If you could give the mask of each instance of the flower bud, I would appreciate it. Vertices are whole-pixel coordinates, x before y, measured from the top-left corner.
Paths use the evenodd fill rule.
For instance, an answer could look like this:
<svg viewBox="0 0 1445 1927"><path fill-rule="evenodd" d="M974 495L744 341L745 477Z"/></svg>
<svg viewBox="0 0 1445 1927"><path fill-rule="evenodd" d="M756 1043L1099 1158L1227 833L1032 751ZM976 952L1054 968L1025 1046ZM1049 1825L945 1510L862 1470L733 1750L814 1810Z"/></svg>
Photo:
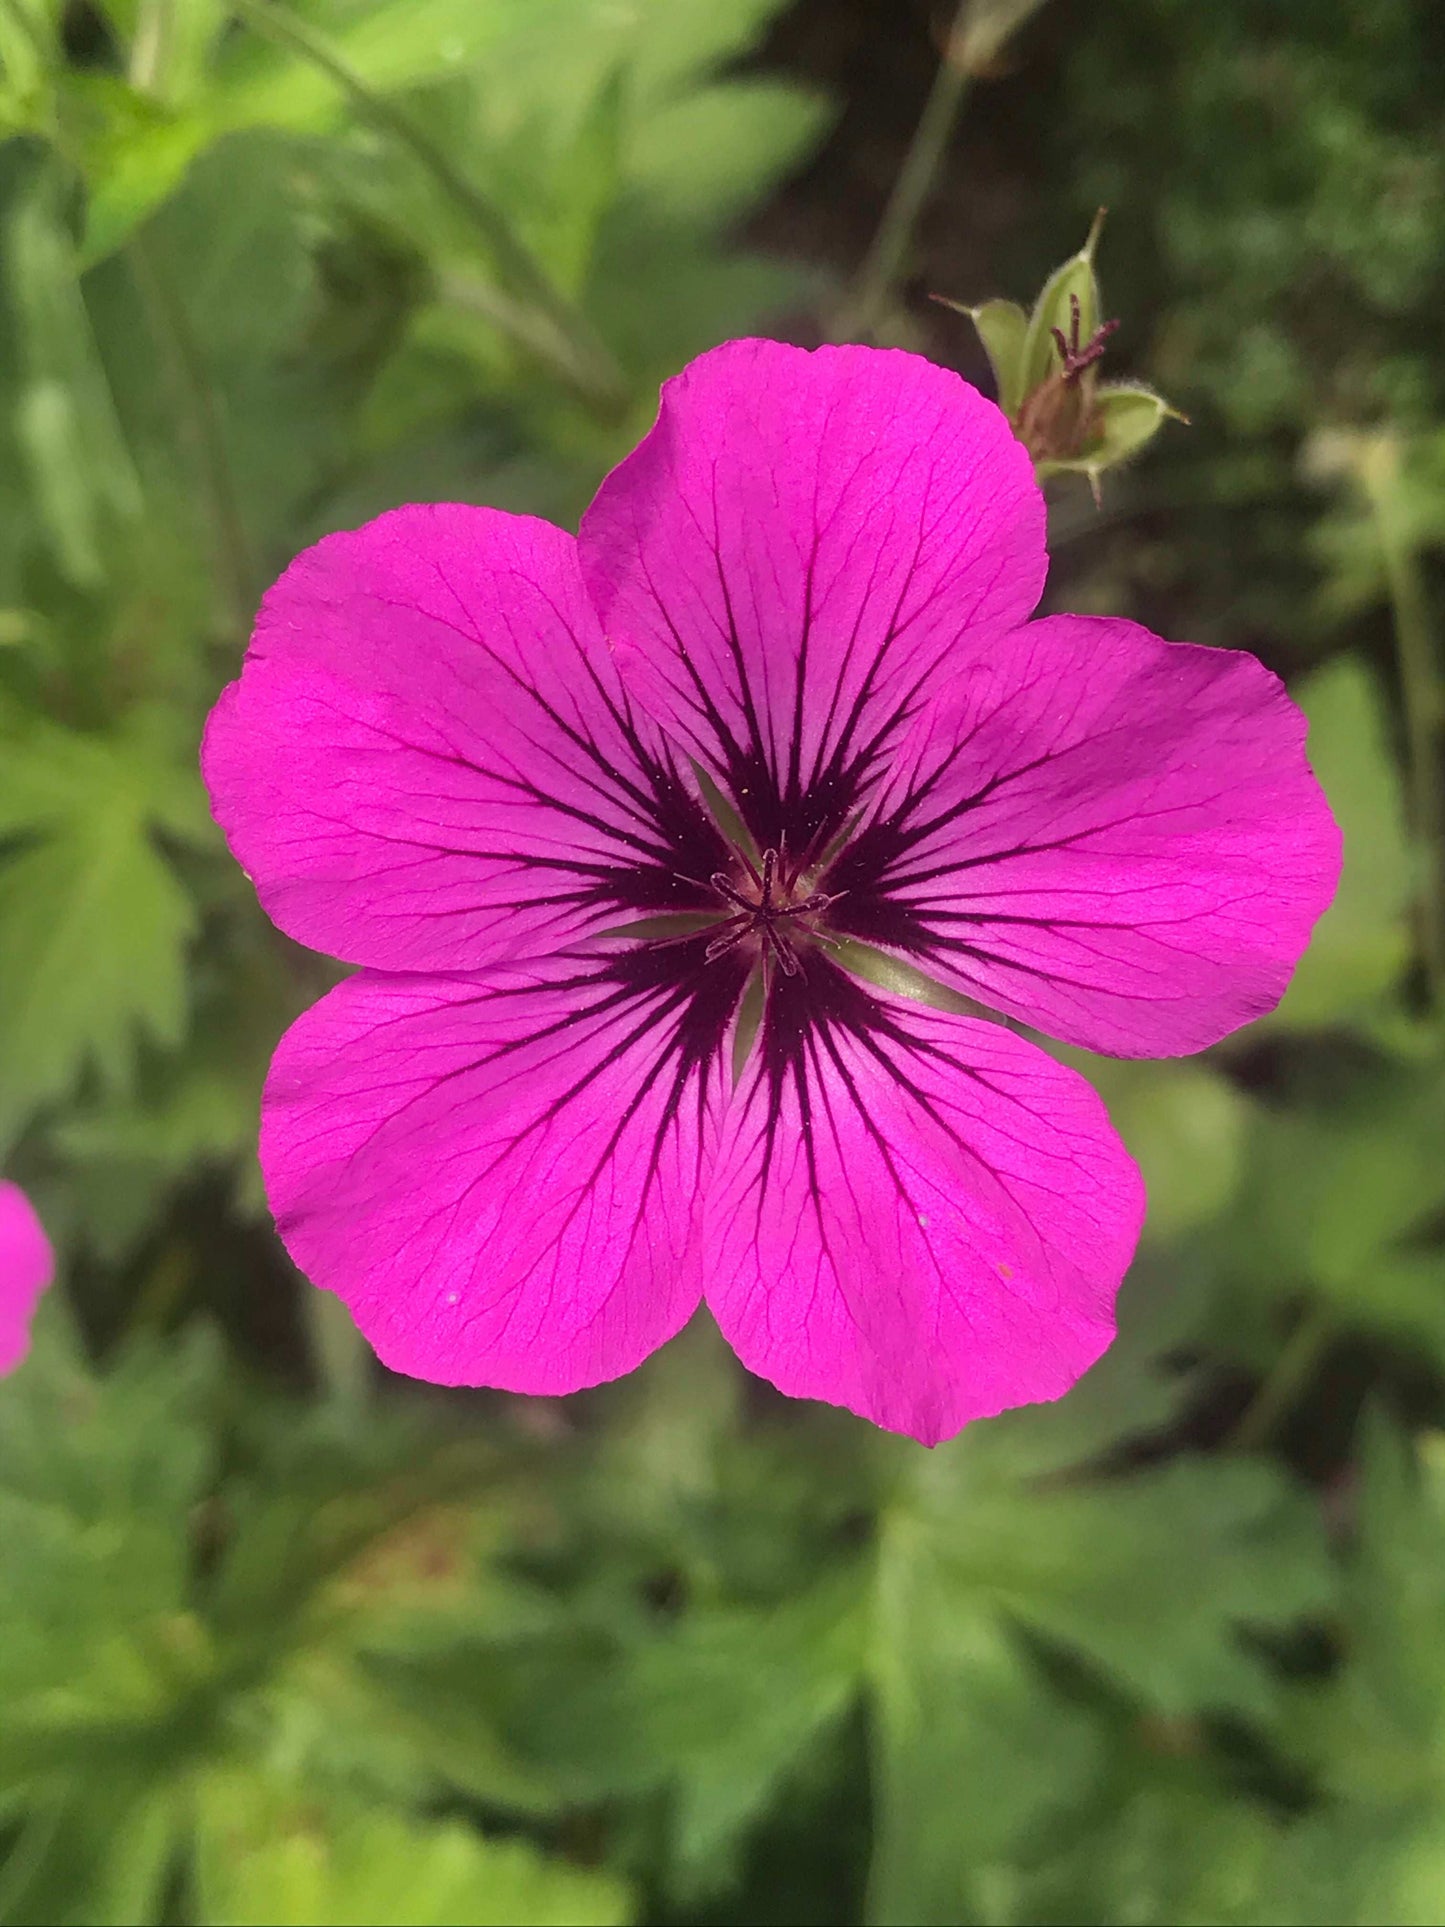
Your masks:
<svg viewBox="0 0 1445 1927"><path fill-rule="evenodd" d="M1094 255L1105 212L1100 209L1083 248L1053 272L1028 315L1018 304L997 299L972 308L937 296L942 305L970 316L988 355L996 381L999 404L1032 457L1040 480L1057 473L1078 472L1087 475L1097 501L1101 474L1139 452L1167 418L1187 419L1143 383L1099 381L1097 368L1118 321L1103 319Z"/></svg>

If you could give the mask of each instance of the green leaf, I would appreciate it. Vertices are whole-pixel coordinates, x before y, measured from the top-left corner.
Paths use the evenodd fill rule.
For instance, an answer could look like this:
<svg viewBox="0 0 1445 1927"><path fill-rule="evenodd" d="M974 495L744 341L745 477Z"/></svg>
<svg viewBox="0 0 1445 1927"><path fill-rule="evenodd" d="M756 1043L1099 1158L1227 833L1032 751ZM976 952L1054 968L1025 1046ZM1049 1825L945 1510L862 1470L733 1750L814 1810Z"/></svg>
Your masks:
<svg viewBox="0 0 1445 1927"><path fill-rule="evenodd" d="M1411 1262L1410 1239L1426 1231L1445 1194L1439 1147L1445 1136L1445 1081L1437 1064L1390 1066L1345 1098L1335 1094L1328 1107L1259 1113L1239 1218L1228 1230L1233 1263L1244 1277L1291 1292L1303 1285L1326 1291L1345 1311L1368 1320L1372 1315L1377 1276L1389 1301L1404 1284L1396 1268Z"/></svg>
<svg viewBox="0 0 1445 1927"><path fill-rule="evenodd" d="M866 1917L872 1927L930 1927L978 1917L991 1869L1037 1846L1080 1795L1099 1762L1099 1736L1088 1718L1051 1689L984 1601L960 1593L941 1566L937 1536L905 1517L887 1524L879 1547L876 1620L869 1664L875 1711L873 1764L875 1823Z"/></svg>
<svg viewBox="0 0 1445 1927"><path fill-rule="evenodd" d="M1304 1902L1310 1890L1290 1885L1276 1872L1283 1832L1275 1816L1239 1786L1225 1783L1198 1730L1142 1727L1131 1733L1092 1803L1038 1867L1009 1868L1003 1888L1009 1904L1000 1917L1009 1923L1126 1922L1170 1921L1185 1927L1256 1927L1280 1917L1266 1908L1287 1895ZM1297 1916L1301 1922L1336 1918L1326 1902ZM1322 1903L1329 1888L1316 1889Z"/></svg>
<svg viewBox="0 0 1445 1927"><path fill-rule="evenodd" d="M40 520L59 568L77 587L94 588L106 577L106 548L140 515L142 500L138 475L121 429L82 293L74 244L60 214L57 182L43 172L14 208L4 226L5 282L15 311L23 377L18 403L17 434L30 468Z"/></svg>
<svg viewBox="0 0 1445 1927"><path fill-rule="evenodd" d="M0 1140L13 1133L39 1105L69 1090L88 1065L114 1088L129 1084L139 1035L173 1045L183 1033L187 1009L186 949L196 921L189 899L150 839L147 824L156 812L157 784L169 785L170 770L155 771L126 741L33 728L7 745L0 771L0 833L30 835L0 866L0 978L7 990L0 1012L0 1057L6 1072L0 1091Z"/></svg>
<svg viewBox="0 0 1445 1927"><path fill-rule="evenodd" d="M56 1927L130 1927L163 1917L165 1883L185 1834L184 1803L177 1788L136 1749L110 1761L98 1772L84 1764L76 1765L63 1792L36 1800L21 1823L19 1835L0 1872L0 1924L56 1923Z"/></svg>
<svg viewBox="0 0 1445 1927"><path fill-rule="evenodd" d="M743 1608L700 1611L687 1615L676 1634L643 1645L620 1682L624 1723L678 1790L676 1857L690 1882L711 1885L742 1831L766 1811L779 1786L811 1749L824 1745L856 1699L863 1675L867 1596L862 1572L847 1568L812 1590L765 1613Z"/></svg>
<svg viewBox="0 0 1445 1927"><path fill-rule="evenodd" d="M1426 1927L1438 1917L1445 1867L1445 1472L1441 1435L1427 1435L1418 1457L1397 1424L1373 1408L1364 1421L1355 1531L1345 1576L1341 1646L1344 1662L1331 1679L1301 1691L1295 1739L1327 1796L1312 1816L1286 1836L1257 1919L1295 1923L1329 1918L1360 1925L1385 1920Z"/></svg>
<svg viewBox="0 0 1445 1927"><path fill-rule="evenodd" d="M365 87L386 96L463 72L494 49L504 32L523 16L526 0L368 0L368 4L339 7L310 0L287 8L325 36L329 47ZM228 46L217 75L212 111L219 131L263 126L310 132L334 124L348 105L335 80L317 64L264 38L257 15L245 17L248 31Z"/></svg>
<svg viewBox="0 0 1445 1927"><path fill-rule="evenodd" d="M217 56L209 84L201 89L194 71L195 55L209 50L213 42L204 32L188 56L192 63L189 104L172 113L133 91L113 90L104 131L93 140L83 258L90 267L106 258L181 185L194 161L225 135L265 127L305 133L329 128L347 116L351 105L335 80L318 65L248 30L216 42ZM478 58L516 16L515 0L386 0L360 8L296 7L295 13L311 19L363 86L385 96L457 74Z"/></svg>
<svg viewBox="0 0 1445 1927"><path fill-rule="evenodd" d="M1079 1068L1095 1085L1106 1102L1111 1119L1142 1170L1149 1200L1144 1234L1150 1241L1169 1239L1218 1215L1234 1197L1242 1172L1250 1105L1236 1085L1204 1063L1134 1063L1090 1057L1087 1053L1056 1049L1055 1054Z"/></svg>
<svg viewBox="0 0 1445 1927"><path fill-rule="evenodd" d="M878 1613L872 1684L879 1711L876 1856L870 1888L870 1920L948 1922L985 1913L993 1870L1026 1864L1045 1850L1065 1815L1088 1802L1101 1763L1099 1726L1060 1694L1017 1638L1018 1628L1067 1652L1141 1709L1173 1721L1226 1710L1254 1717L1274 1715L1281 1695L1265 1663L1240 1637L1245 1628L1286 1624L1327 1604L1331 1591L1321 1534L1310 1507L1270 1466L1243 1462L1184 1460L1118 1480L1037 1488L1009 1477L1005 1445L968 1433L920 1463L885 1515L878 1553Z"/></svg>
<svg viewBox="0 0 1445 1927"><path fill-rule="evenodd" d="M951 1587L965 1588L1009 1618L1072 1648L1140 1702L1169 1717L1204 1708L1267 1712L1275 1692L1267 1670L1238 1637L1242 1625L1288 1622L1325 1604L1331 1592L1319 1527L1306 1500L1270 1466L1243 1461L1181 1460L1126 1478L1027 1494L979 1490L969 1475L967 1446L928 1471L924 1496L931 1528L944 1536L937 1567Z"/></svg>
<svg viewBox="0 0 1445 1927"><path fill-rule="evenodd" d="M197 111L173 116L156 114L116 116L115 123L95 142L81 253L82 264L89 269L108 259L180 187L194 161L217 136L211 120Z"/></svg>
<svg viewBox="0 0 1445 1927"><path fill-rule="evenodd" d="M817 140L832 114L827 102L776 80L733 80L703 87L639 116L628 157L627 180L663 217L705 232L736 219Z"/></svg>
<svg viewBox="0 0 1445 1927"><path fill-rule="evenodd" d="M216 1351L202 1335L165 1351L137 1346L102 1378L82 1364L58 1300L42 1306L26 1366L0 1387L0 1532L7 1554L0 1566L0 1690L7 1712L0 1734L0 1790L63 1771L62 1792L123 1771L137 1782L166 1768L171 1728L211 1674L211 1642L190 1609L190 1519L214 1474L209 1419L218 1384Z"/></svg>
<svg viewBox="0 0 1445 1927"><path fill-rule="evenodd" d="M219 1770L207 1776L199 1789L196 1879L199 1920L209 1927L246 1927L257 1921L272 1927L538 1927L619 1927L633 1916L625 1885L606 1873L580 1870L545 1856L525 1840L486 1839L461 1823L427 1823L387 1809L324 1804L304 1790L248 1772Z"/></svg>
<svg viewBox="0 0 1445 1927"><path fill-rule="evenodd" d="M1407 920L1413 871L1405 833L1399 772L1390 744L1381 693L1374 675L1360 659L1344 655L1317 672L1295 692L1309 720L1308 753L1344 835L1344 862L1337 898L1321 920L1272 1024L1296 1029L1327 1024L1359 1012L1389 992L1398 981L1411 949Z"/></svg>

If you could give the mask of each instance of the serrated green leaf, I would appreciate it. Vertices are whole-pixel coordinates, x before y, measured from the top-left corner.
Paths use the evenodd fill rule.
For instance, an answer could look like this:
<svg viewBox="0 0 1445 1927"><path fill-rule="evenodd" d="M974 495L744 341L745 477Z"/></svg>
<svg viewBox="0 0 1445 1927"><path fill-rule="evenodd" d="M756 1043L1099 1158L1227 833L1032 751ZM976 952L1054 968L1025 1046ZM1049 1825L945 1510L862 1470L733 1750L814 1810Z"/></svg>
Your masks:
<svg viewBox="0 0 1445 1927"><path fill-rule="evenodd" d="M573 1868L519 1839L486 1839L462 1823L426 1823L386 1809L324 1805L309 1792L252 1774L219 1771L207 1777L198 1792L197 1918L212 1927L245 1927L260 1921L275 1927L530 1927L620 1927L633 1916L625 1885L609 1874Z"/></svg>
<svg viewBox="0 0 1445 1927"><path fill-rule="evenodd" d="M1268 1900L1306 1899L1311 1890L1281 1880L1277 1867L1284 1831L1277 1817L1221 1776L1198 1731L1160 1729L1133 1732L1092 1804L1069 1828L1059 1847L1034 1868L1008 1869L1007 1906L997 1917L1000 1927L1082 1920L1140 1923L1166 1920L1187 1927L1255 1927L1278 1916L1264 1911ZM1299 1916L1301 1922L1331 1918L1328 1905Z"/></svg>
<svg viewBox="0 0 1445 1927"><path fill-rule="evenodd" d="M961 1593L940 1566L940 1540L916 1520L898 1515L887 1522L879 1546L875 1621L869 1668L875 1711L873 1775L876 1819L866 1915L871 1927L932 1927L980 1916L989 1871L1045 1839L1056 1818L1080 1798L1100 1760L1100 1736L1090 1720L1050 1688L984 1599Z"/></svg>
<svg viewBox="0 0 1445 1927"><path fill-rule="evenodd" d="M12 840L11 854L0 860L0 976L7 990L0 1012L0 1139L14 1132L36 1107L71 1088L84 1068L93 1067L113 1090L129 1083L139 1036L174 1044L183 1032L188 999L185 958L196 915L180 883L151 840L149 823L194 832L198 840L210 841L199 821L199 784L157 752L158 736L139 712L123 733L93 736L27 720L0 742L0 836Z"/></svg>
<svg viewBox="0 0 1445 1927"><path fill-rule="evenodd" d="M67 1091L88 1065L112 1086L123 1087L132 1075L138 1037L143 1034L162 1044L175 1044L184 1032L187 1006L186 949L195 927L194 909L178 881L133 816L80 817L0 865L0 979L7 988L0 1014L0 1140L14 1133L39 1105Z"/></svg>
<svg viewBox="0 0 1445 1927"><path fill-rule="evenodd" d="M864 1675L867 1581L861 1569L845 1569L823 1584L765 1614L745 1609L703 1610L688 1616L674 1637L655 1639L641 1648L624 1674L621 1687L628 1725L678 1791L676 1855L689 1881L709 1885L744 1830L763 1813L779 1785L809 1750L824 1744L856 1699Z"/></svg>
<svg viewBox="0 0 1445 1927"><path fill-rule="evenodd" d="M1258 1716L1277 1709L1280 1689L1240 1634L1320 1610L1332 1596L1322 1537L1307 1502L1269 1466L1238 1461L1181 1460L1128 1478L1034 1489L1010 1479L995 1447L968 1434L931 1454L888 1510L880 1539L874 1689L880 1707L879 1830L868 1917L875 1922L949 1922L988 1914L989 1877L1038 1858L1066 1816L1086 1810L1103 1764L1101 1728L1060 1695L1016 1639L1020 1627L1097 1669L1116 1691L1166 1721L1227 1709Z"/></svg>
<svg viewBox="0 0 1445 1927"><path fill-rule="evenodd" d="M1243 1625L1290 1621L1323 1605L1331 1594L1322 1538L1308 1504L1272 1467L1243 1461L1179 1460L1132 1477L1027 1494L979 1490L970 1478L967 1443L940 1466L929 1466L923 1498L932 1530L944 1536L937 1567L949 1586L965 1590L1006 1616L1075 1649L1129 1693L1167 1717L1201 1709L1266 1710L1274 1692L1266 1670L1238 1639Z"/></svg>
<svg viewBox="0 0 1445 1927"><path fill-rule="evenodd" d="M1428 1435L1418 1456L1396 1422L1372 1407L1362 1423L1359 1484L1353 1498L1357 1521L1345 1573L1341 1665L1332 1678L1301 1689L1294 1738L1326 1796L1315 1812L1284 1838L1256 1917L1264 1922L1301 1923L1327 1918L1356 1925L1386 1920L1430 1927L1445 1889L1445 1542L1445 1457L1438 1434Z"/></svg>
<svg viewBox="0 0 1445 1927"><path fill-rule="evenodd" d="M24 1368L0 1386L0 1536L7 1553L0 1565L0 1692L8 1709L0 1730L0 1789L60 1774L84 1782L88 1773L165 1767L169 1725L211 1672L211 1643L190 1609L189 1520L214 1471L208 1413L218 1384L216 1350L199 1334L190 1345L134 1348L111 1373L98 1377L81 1361L61 1305L51 1297L36 1319L34 1346Z"/></svg>
<svg viewBox="0 0 1445 1927"><path fill-rule="evenodd" d="M1408 1256L1413 1235L1426 1231L1445 1194L1445 1172L1438 1149L1445 1136L1445 1083L1436 1064L1390 1067L1346 1102L1337 1101L1324 1110L1295 1109L1259 1113L1238 1220L1229 1228L1232 1261L1243 1277L1291 1293L1306 1285L1325 1291L1348 1314L1370 1321L1377 1274L1395 1315L1400 1309L1391 1267Z"/></svg>

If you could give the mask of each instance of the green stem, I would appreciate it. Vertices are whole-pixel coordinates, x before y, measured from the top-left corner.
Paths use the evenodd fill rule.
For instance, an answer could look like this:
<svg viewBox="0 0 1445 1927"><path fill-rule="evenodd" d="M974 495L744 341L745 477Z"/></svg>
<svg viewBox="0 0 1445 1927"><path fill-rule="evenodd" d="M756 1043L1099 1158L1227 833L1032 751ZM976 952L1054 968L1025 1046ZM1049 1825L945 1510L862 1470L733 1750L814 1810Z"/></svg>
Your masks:
<svg viewBox="0 0 1445 1927"><path fill-rule="evenodd" d="M1406 734L1411 816L1424 859L1417 905L1422 957L1433 1008L1445 1013L1445 765L1442 761L1441 723L1445 718L1445 691L1418 557L1401 524L1397 489L1398 452L1393 442L1381 442L1361 464L1362 481L1374 516L1392 615Z"/></svg>
<svg viewBox="0 0 1445 1927"><path fill-rule="evenodd" d="M483 240L501 276L531 312L527 322L513 326L512 333L531 351L547 361L603 413L616 413L626 401L626 388L620 369L582 315L564 297L515 232L503 212L481 193L403 110L373 90L322 37L274 0L232 0L233 10L253 28L324 72L372 124L405 147L465 216Z"/></svg>
<svg viewBox="0 0 1445 1927"><path fill-rule="evenodd" d="M849 291L845 294L829 331L832 340L868 339L874 333L940 166L967 90L969 75L961 58L965 21L974 0L960 0L940 64L911 143L872 242Z"/></svg>
<svg viewBox="0 0 1445 1927"><path fill-rule="evenodd" d="M257 576L232 474L217 401L204 361L183 306L164 273L144 232L138 230L127 245L128 257L159 348L167 364L180 415L192 447L212 525L218 565L229 613L238 633L244 635L253 617Z"/></svg>
<svg viewBox="0 0 1445 1927"><path fill-rule="evenodd" d="M342 1300L330 1292L303 1284L306 1318L315 1368L329 1399L340 1409L354 1414L362 1412L369 1401L372 1379L372 1352Z"/></svg>
<svg viewBox="0 0 1445 1927"><path fill-rule="evenodd" d="M145 0L139 11L131 46L128 77L131 86L140 92L163 95L174 46L175 34L174 0Z"/></svg>
<svg viewBox="0 0 1445 1927"><path fill-rule="evenodd" d="M1233 1449L1244 1451L1258 1450L1267 1444L1301 1392L1334 1334L1334 1322L1330 1308L1317 1301L1302 1317L1291 1332L1273 1366L1233 1430L1229 1442Z"/></svg>

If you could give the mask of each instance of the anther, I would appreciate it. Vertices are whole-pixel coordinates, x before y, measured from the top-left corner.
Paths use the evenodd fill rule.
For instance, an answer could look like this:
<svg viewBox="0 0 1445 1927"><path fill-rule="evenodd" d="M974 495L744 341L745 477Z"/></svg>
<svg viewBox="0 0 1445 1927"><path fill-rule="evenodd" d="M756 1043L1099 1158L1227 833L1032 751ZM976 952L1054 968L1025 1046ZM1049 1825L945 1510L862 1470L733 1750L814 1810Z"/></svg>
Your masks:
<svg viewBox="0 0 1445 1927"><path fill-rule="evenodd" d="M1062 361L1062 378L1067 382L1074 380L1087 368L1100 360L1106 350L1107 341L1120 325L1118 319L1107 320L1098 326L1086 345L1080 341L1082 320L1080 300L1076 294L1070 294L1070 329L1068 337L1056 326L1049 329Z"/></svg>

